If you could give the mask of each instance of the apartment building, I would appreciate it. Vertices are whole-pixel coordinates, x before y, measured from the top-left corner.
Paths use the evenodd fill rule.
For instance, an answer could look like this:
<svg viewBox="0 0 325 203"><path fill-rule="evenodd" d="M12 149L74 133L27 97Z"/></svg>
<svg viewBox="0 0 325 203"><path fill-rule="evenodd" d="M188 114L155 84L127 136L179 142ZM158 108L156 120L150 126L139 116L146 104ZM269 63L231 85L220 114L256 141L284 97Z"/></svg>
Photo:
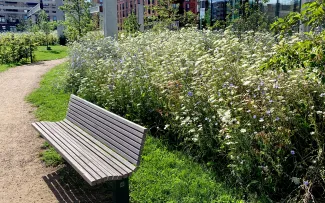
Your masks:
<svg viewBox="0 0 325 203"><path fill-rule="evenodd" d="M0 32L9 31L14 31L18 30L16 28L18 24L22 21L27 19L27 13L41 1L39 0L0 0ZM58 15L63 15L62 12L58 12L58 7L56 4L56 0L43 0L43 8L49 17L50 22L51 21L55 21L58 19Z"/></svg>
<svg viewBox="0 0 325 203"><path fill-rule="evenodd" d="M155 6L159 3L159 0L121 0L117 0L117 8L118 22L118 26L119 30L123 29L123 25L124 19L128 17L131 13L137 14L137 6L140 2L141 1L144 6L144 16L150 18L150 16L156 15L155 10L152 8ZM179 9L181 13L191 11L196 14L197 14L198 10L198 0L177 0L173 2L174 6L179 5Z"/></svg>

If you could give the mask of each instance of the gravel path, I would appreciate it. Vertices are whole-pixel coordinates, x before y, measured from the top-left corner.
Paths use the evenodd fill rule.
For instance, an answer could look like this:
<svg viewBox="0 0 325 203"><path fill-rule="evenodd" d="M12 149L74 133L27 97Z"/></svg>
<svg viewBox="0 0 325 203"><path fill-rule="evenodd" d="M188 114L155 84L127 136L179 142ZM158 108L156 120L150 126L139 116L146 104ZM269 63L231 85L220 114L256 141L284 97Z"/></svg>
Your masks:
<svg viewBox="0 0 325 203"><path fill-rule="evenodd" d="M10 69L4 72L0 73L0 203L30 202L57 202L57 200L42 178L44 176L54 171L54 168L46 168L41 162L38 156L43 140L38 137L38 133L32 128L31 123L35 121L33 114L33 109L31 105L25 102L24 98L34 89L38 87L42 75L58 64L62 63L65 59L49 61L30 65L26 65Z"/></svg>

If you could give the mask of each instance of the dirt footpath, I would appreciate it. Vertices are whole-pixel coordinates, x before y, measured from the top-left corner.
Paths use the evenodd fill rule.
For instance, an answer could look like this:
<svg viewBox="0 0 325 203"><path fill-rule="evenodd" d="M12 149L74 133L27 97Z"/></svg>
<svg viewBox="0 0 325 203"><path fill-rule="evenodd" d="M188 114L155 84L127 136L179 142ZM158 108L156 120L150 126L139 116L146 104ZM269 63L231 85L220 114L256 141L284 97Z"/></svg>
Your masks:
<svg viewBox="0 0 325 203"><path fill-rule="evenodd" d="M28 202L28 203L37 202L57 202L57 200L52 192L44 181L42 177L56 170L52 168L46 168L41 162L38 156L43 140L38 137L38 133L32 128L31 123L35 121L33 114L33 108L23 99L38 86L42 75L58 64L62 63L66 59L42 62L31 65L26 65L10 69L4 72L0 73L0 202L5 203Z"/></svg>

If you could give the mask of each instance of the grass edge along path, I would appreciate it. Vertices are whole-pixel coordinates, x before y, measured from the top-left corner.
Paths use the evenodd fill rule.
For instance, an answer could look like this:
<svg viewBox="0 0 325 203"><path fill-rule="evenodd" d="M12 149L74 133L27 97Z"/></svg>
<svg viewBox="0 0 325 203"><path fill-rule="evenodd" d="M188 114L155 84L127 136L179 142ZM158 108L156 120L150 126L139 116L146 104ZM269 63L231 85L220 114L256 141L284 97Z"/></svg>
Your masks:
<svg viewBox="0 0 325 203"><path fill-rule="evenodd" d="M37 51L36 49L34 53L35 55L35 62L41 61L45 61L58 59L65 58L68 54L68 47L66 46L56 45L52 45L54 46L50 46L52 50L46 50L46 46L38 46ZM3 72L11 68L26 64L29 64L29 62L25 63L21 63L5 64L0 64L0 72Z"/></svg>
<svg viewBox="0 0 325 203"><path fill-rule="evenodd" d="M130 195L133 202L180 202L184 203L191 202L198 202L233 203L245 202L236 198L234 190L227 187L222 183L216 182L212 173L198 164L192 161L187 157L179 152L168 151L161 141L149 135L146 140L141 164L139 168L130 179ZM44 75L39 88L33 92L25 99L37 107L35 114L39 120L55 121L62 120L65 116L70 94L63 91L64 87L64 76L66 72L67 63L64 63L54 68ZM63 163L62 158L51 148L45 143L47 150L42 153L42 158L48 166Z"/></svg>

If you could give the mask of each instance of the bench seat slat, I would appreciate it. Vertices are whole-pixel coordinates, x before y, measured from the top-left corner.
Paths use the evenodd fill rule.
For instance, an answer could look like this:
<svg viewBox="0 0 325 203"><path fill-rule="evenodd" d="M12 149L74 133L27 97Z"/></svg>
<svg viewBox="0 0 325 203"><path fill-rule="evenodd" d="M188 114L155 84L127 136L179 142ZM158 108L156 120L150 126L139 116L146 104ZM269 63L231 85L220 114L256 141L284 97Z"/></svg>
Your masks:
<svg viewBox="0 0 325 203"><path fill-rule="evenodd" d="M81 99L78 97L74 95L71 95L71 99L78 101L85 104L90 107L91 107L96 110L103 113L104 114L123 124L140 132L141 132L143 136L146 132L146 128L143 127L139 125L121 117L102 108L85 100ZM141 138L143 137L142 135Z"/></svg>
<svg viewBox="0 0 325 203"><path fill-rule="evenodd" d="M78 150L78 146L76 146L72 143L68 142L64 139L64 135L61 134L57 132L44 122L40 122L40 124L49 130L54 135L59 142L61 146L64 146L65 150L70 154L74 154L73 156L77 157L77 161L96 179L95 184L97 184L104 181L107 176L107 175L100 170L94 162L89 156L89 155L84 152Z"/></svg>
<svg viewBox="0 0 325 203"><path fill-rule="evenodd" d="M104 150L103 154L104 153L107 154L111 157L117 160L128 168L132 170L135 170L136 167L118 154L112 150L108 148L107 147L107 146L103 144L99 141L93 137L86 133L79 127L75 125L71 122L69 120L65 119L62 123L61 121L62 124L69 127L69 128L73 128L74 130L80 134L82 134L85 138L89 140L99 147L99 150Z"/></svg>
<svg viewBox="0 0 325 203"><path fill-rule="evenodd" d="M85 156L90 159L95 166L105 174L104 177L105 180L113 180L118 179L124 175L123 173L117 172L118 171L112 169L112 167L107 164L100 159L100 157L99 157L88 148L81 143L79 142L72 136L62 128L56 123L49 122L45 122L45 124L51 127L56 133L60 133L64 138L66 142L69 142L74 145L75 149L79 151L83 157L84 156Z"/></svg>
<svg viewBox="0 0 325 203"><path fill-rule="evenodd" d="M121 146L125 147L125 152L129 152L130 150L130 153L139 154L140 150L140 144L136 143L137 146L133 146L133 145L129 143L131 141L127 139L122 139L120 138L124 136L122 135L117 133L113 134L112 130L100 121L99 119L95 119L89 115L84 113L80 111L77 112L75 108L74 110L70 110L69 114L71 114L77 117L82 119L85 122L95 128L99 131L105 136L101 138L108 140L106 141L112 140L116 143L115 145L116 147ZM126 140L130 141L128 142Z"/></svg>
<svg viewBox="0 0 325 203"><path fill-rule="evenodd" d="M120 154L133 164L137 164L137 158L135 154L123 152L127 149L126 148L122 146L116 147L105 139L102 138L106 136L104 134L88 124L81 119L71 114L70 114L67 116L68 120L69 120L75 124L79 125L80 128L89 133L97 139L105 144L112 149ZM113 141L113 143L117 144L117 143Z"/></svg>
<svg viewBox="0 0 325 203"><path fill-rule="evenodd" d="M100 160L104 161L105 166L111 168L111 170L119 173L125 177L129 176L132 172L133 170L124 165L116 159L111 156L106 152L90 140L89 141L86 137L75 130L68 126L63 122L58 122L54 124L58 125L61 128L77 141L86 147L90 150L97 156L100 157ZM121 159L125 159L122 157L118 158ZM105 148L107 148L106 145Z"/></svg>
<svg viewBox="0 0 325 203"><path fill-rule="evenodd" d="M57 143L55 139L53 139L53 134L48 131L44 126L40 125L40 123L32 123L33 127L40 132L43 137L54 147L61 156L65 158L65 159L81 176L91 185L95 185L95 183L96 179L91 175L90 175L86 169L81 166L75 159L76 158L77 160L77 158L70 154L58 143Z"/></svg>
<svg viewBox="0 0 325 203"><path fill-rule="evenodd" d="M82 106L78 106L81 104L76 104L72 102L69 104L69 108L72 107L72 109L77 109L81 112L94 119L99 121L100 122L102 127L109 131L115 136L134 146L135 148L139 149L141 146L141 139L138 137L134 135L129 132L117 127L103 118L102 118L100 114L96 114L88 109L89 108L83 108Z"/></svg>

